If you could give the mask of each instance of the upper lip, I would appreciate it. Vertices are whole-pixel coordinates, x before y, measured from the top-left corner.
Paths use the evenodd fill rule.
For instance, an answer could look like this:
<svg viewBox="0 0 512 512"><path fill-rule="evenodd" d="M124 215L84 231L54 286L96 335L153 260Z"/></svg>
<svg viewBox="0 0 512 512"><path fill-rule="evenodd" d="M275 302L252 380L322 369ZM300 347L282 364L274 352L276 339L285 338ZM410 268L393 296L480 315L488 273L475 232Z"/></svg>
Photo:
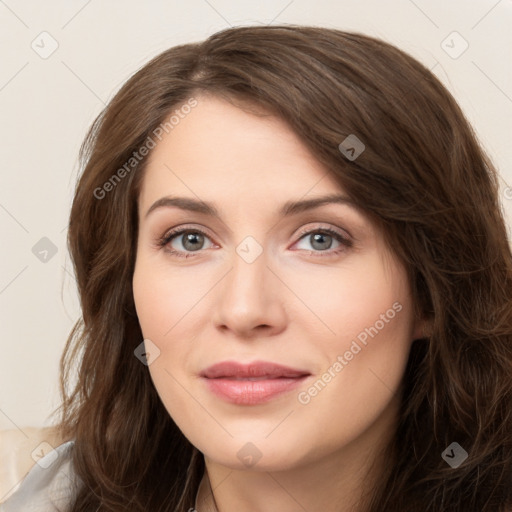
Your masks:
<svg viewBox="0 0 512 512"><path fill-rule="evenodd" d="M225 361L213 365L202 371L200 375L206 378L246 378L257 377L280 378L286 377L291 378L296 378L311 374L308 371L297 369L267 361L257 361L247 364L240 363L235 361Z"/></svg>

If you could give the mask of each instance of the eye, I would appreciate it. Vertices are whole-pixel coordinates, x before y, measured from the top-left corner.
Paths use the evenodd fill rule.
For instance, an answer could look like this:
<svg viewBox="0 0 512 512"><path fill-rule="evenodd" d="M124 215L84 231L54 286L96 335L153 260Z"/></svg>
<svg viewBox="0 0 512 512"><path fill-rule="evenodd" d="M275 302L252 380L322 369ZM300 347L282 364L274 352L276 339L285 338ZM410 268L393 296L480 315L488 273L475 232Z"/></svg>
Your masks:
<svg viewBox="0 0 512 512"><path fill-rule="evenodd" d="M336 255L344 251L353 246L353 241L332 228L327 227L325 228L318 228L311 230L305 230L300 233L301 237L297 243L299 243L303 240L310 243L314 250L304 249L309 252L310 255L324 257ZM337 248L330 250L333 243L334 239L338 244Z"/></svg>
<svg viewBox="0 0 512 512"><path fill-rule="evenodd" d="M209 236L201 229L188 227L176 228L168 232L158 240L157 244L173 256L187 258L197 256L192 253L200 253L204 247L206 239L211 240ZM338 231L328 227L304 230L300 233L300 238L295 245L300 243L302 240L307 241L312 245L313 250L305 249L310 255L324 257L336 255L352 247L353 243L350 239L343 235ZM330 250L333 244L333 240L339 244L335 249ZM173 245L176 240L177 244Z"/></svg>
<svg viewBox="0 0 512 512"><path fill-rule="evenodd" d="M158 241L158 246L165 247L168 252L175 256L187 258L196 255L187 252L200 252L204 247L204 241L209 238L205 232L199 229L182 227L168 232ZM171 244L176 240L177 242L178 248L177 248Z"/></svg>

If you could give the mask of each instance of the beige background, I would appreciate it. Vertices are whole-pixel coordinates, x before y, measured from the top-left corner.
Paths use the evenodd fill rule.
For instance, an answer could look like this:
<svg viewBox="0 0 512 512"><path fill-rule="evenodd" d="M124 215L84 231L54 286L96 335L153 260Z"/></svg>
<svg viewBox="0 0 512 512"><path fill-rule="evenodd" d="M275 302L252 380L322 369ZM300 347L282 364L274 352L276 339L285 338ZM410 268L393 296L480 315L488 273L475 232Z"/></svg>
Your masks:
<svg viewBox="0 0 512 512"><path fill-rule="evenodd" d="M79 313L75 284L66 247L66 224L76 178L78 149L89 125L126 79L153 56L173 45L201 40L220 29L238 25L290 23L319 25L369 33L394 43L430 67L456 97L502 175L502 198L508 224L512 226L512 188L511 154L512 102L512 2L508 0L388 0L270 0L254 2L229 0L155 1L70 1L0 0L0 132L1 150L0 227L2 235L0 269L0 319L2 331L0 365L0 428L48 425L48 415L58 404L58 362L68 334ZM45 236L58 252L48 253L46 262L41 262L31 250Z"/></svg>

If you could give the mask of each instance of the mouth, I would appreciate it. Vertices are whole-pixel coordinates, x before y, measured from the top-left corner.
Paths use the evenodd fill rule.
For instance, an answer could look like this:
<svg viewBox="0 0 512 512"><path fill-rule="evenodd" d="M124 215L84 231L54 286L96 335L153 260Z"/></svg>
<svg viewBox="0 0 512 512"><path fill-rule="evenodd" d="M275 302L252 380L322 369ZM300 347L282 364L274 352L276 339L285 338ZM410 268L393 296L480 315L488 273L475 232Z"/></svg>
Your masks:
<svg viewBox="0 0 512 512"><path fill-rule="evenodd" d="M269 362L261 361L246 364L230 361L226 361L213 365L199 374L205 382L207 387L215 396L229 402L239 405L254 405L267 402L278 396L290 391L301 385L311 374L306 370L297 369Z"/></svg>

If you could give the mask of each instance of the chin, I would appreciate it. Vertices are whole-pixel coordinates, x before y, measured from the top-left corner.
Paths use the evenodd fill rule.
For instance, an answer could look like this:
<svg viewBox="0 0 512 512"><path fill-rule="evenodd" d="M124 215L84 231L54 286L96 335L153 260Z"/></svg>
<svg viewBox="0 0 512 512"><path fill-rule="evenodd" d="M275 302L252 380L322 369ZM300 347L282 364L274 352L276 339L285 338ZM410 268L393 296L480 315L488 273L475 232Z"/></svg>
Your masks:
<svg viewBox="0 0 512 512"><path fill-rule="evenodd" d="M211 439L207 442L202 437L201 442L194 445L212 462L234 470L263 472L264 471L283 471L297 467L307 462L311 454L316 452L312 446L305 450L304 436L291 437L289 434L285 437L273 434L265 440L265 435L252 436L248 433L242 436L230 437L226 435L221 439Z"/></svg>

